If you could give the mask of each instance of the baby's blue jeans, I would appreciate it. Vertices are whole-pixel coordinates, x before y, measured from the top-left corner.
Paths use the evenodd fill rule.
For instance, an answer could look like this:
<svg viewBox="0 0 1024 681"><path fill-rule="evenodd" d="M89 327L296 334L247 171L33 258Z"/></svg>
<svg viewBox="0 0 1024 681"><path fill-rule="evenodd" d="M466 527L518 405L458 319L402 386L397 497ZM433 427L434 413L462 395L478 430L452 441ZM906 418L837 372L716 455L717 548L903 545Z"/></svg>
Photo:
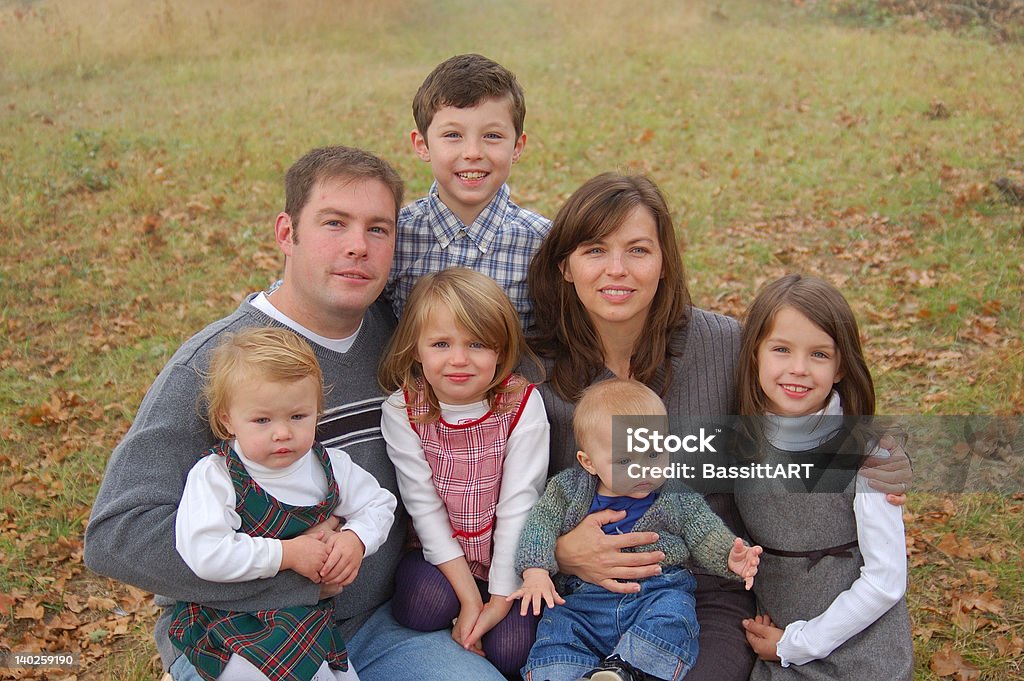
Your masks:
<svg viewBox="0 0 1024 681"><path fill-rule="evenodd" d="M677 681L694 665L698 651L698 625L695 612L695 578L687 569L670 568L661 575L640 581L641 590L634 594L617 594L574 577L570 581L565 604L546 609L537 630L537 639L521 672L527 681L575 681L594 668L608 655L614 654L651 676L669 681Z"/></svg>

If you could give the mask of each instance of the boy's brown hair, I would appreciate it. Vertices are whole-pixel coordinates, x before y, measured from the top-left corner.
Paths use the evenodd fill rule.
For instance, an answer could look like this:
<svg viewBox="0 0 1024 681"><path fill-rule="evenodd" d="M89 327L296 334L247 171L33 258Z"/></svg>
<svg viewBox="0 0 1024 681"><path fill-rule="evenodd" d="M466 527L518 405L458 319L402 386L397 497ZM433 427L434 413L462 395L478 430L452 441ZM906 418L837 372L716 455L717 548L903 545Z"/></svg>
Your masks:
<svg viewBox="0 0 1024 681"><path fill-rule="evenodd" d="M232 435L224 423L223 416L230 408L232 398L242 382L254 378L271 383L289 383L306 378L314 378L317 385L317 413L322 411L324 402L323 377L319 363L309 344L291 330L274 327L252 327L233 333L225 334L217 348L213 350L203 389L207 415L213 434L220 439L229 439Z"/></svg>
<svg viewBox="0 0 1024 681"><path fill-rule="evenodd" d="M463 54L451 57L438 65L427 77L418 90L413 101L413 115L419 132L425 136L435 114L444 107L471 108L488 99L510 99L510 112L517 139L523 134L526 110L524 93L514 74L496 62L478 54Z"/></svg>

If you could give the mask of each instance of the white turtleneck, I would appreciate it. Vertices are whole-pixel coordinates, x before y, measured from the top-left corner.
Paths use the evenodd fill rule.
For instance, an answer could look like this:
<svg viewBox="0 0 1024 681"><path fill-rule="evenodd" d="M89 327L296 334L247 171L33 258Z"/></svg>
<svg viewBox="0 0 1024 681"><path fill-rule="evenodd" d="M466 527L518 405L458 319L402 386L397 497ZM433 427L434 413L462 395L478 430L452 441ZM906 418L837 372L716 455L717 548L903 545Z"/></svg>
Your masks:
<svg viewBox="0 0 1024 681"><path fill-rule="evenodd" d="M281 540L247 535L239 531L241 519L235 510L236 496L224 456L210 455L198 460L189 473L177 513L175 530L177 551L200 578L215 582L239 582L272 577L278 573L282 558ZM393 522L397 501L394 495L380 486L372 475L354 463L344 450L328 448L327 452L340 493L340 502L332 514L343 519L339 530L352 529L365 546L364 558L376 552L386 539ZM251 461L234 441L232 444L249 474L267 493L279 501L292 506L311 506L323 500L327 493L327 476L312 450L286 468L272 469Z"/></svg>

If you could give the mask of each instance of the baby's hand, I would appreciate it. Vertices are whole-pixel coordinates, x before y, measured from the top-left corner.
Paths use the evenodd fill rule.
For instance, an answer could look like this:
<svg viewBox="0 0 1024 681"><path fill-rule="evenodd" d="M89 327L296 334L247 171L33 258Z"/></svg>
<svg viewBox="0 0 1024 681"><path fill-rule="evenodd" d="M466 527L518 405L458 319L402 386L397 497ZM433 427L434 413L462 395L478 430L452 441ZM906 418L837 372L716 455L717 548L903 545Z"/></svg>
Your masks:
<svg viewBox="0 0 1024 681"><path fill-rule="evenodd" d="M728 557L728 566L730 570L744 579L745 589L751 589L754 577L757 573L757 567L759 563L759 557L764 550L759 546L746 546L742 540L737 537Z"/></svg>
<svg viewBox="0 0 1024 681"><path fill-rule="evenodd" d="M322 582L320 572L328 556L328 548L322 540L322 533L316 536L302 535L281 542L282 550L282 558L280 570L293 570L316 583Z"/></svg>
<svg viewBox="0 0 1024 681"><path fill-rule="evenodd" d="M532 603L533 615L540 615L542 600L549 608L566 603L564 599L558 594L547 571L542 568L529 568L523 571L523 585L505 599L510 602L518 598L522 599L520 610L520 614L524 616L529 612Z"/></svg>
<svg viewBox="0 0 1024 681"><path fill-rule="evenodd" d="M327 583L338 584L342 586L347 586L355 580L365 553L365 547L362 542L352 530L342 530L344 531L331 533L325 540L329 553L319 572L319 576Z"/></svg>

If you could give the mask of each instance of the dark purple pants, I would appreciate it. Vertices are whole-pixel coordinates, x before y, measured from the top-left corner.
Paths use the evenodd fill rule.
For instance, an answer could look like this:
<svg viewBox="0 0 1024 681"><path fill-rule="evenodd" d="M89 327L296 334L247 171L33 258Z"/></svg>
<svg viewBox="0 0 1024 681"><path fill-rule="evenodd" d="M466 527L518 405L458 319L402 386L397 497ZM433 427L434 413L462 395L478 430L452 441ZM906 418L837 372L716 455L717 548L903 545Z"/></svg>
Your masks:
<svg viewBox="0 0 1024 681"><path fill-rule="evenodd" d="M460 611L460 603L452 587L440 570L426 561L418 549L404 555L396 571L396 588L391 602L393 617L403 626L420 631L434 631L449 628ZM482 643L485 656L502 674L518 678L520 668L524 665L534 641L539 617L532 615L520 616L518 601L507 616L482 638ZM477 580L484 603L490 598L486 584Z"/></svg>

